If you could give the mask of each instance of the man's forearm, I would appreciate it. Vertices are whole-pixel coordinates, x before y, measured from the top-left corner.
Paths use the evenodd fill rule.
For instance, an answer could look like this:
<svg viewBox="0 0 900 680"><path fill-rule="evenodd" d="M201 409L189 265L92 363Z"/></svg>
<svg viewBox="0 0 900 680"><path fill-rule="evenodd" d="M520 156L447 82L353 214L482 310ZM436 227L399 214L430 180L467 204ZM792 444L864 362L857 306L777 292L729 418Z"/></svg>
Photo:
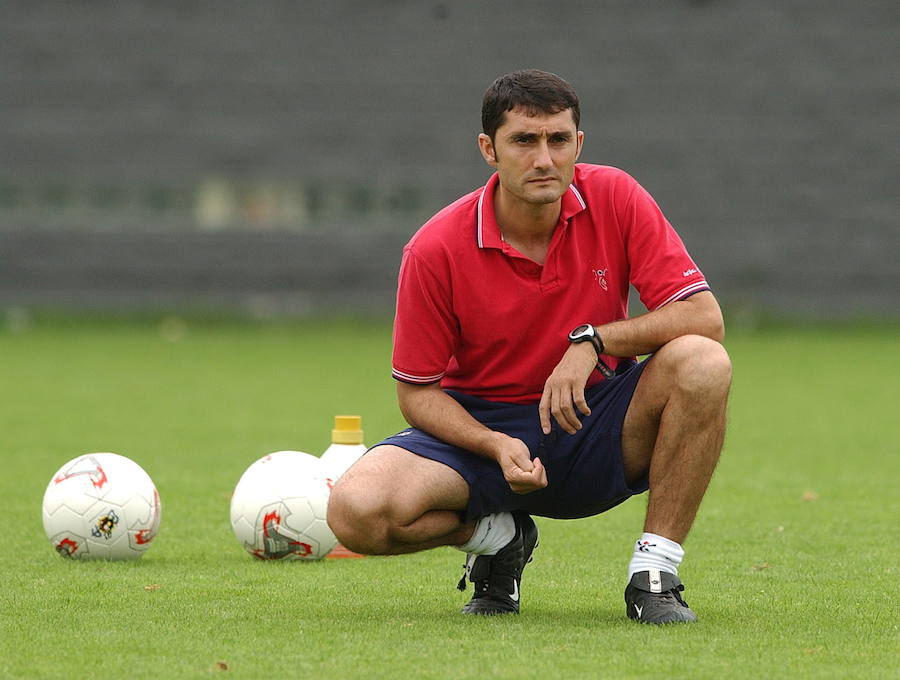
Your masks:
<svg viewBox="0 0 900 680"><path fill-rule="evenodd" d="M481 456L495 460L504 440L509 439L506 435L492 430L483 425L474 418L454 399L445 393L438 385L416 386L398 382L397 389L399 407L407 422L411 425L425 431L443 441Z"/></svg>
<svg viewBox="0 0 900 680"><path fill-rule="evenodd" d="M637 317L601 325L596 327L604 345L604 352L611 356L630 356L647 354L654 352L671 340L684 335L700 335L721 342L724 337L724 326L719 305L711 292L703 291L684 300L671 303L661 308Z"/></svg>

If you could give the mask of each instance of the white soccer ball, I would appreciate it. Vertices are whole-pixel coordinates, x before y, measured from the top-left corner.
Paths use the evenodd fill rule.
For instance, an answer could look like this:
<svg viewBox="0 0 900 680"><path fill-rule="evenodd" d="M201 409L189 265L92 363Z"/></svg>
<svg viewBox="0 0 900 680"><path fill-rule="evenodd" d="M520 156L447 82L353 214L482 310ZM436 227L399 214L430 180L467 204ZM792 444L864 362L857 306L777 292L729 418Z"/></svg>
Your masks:
<svg viewBox="0 0 900 680"><path fill-rule="evenodd" d="M161 517L161 505L158 493L150 477L138 464L126 457L112 453L89 453L68 461L52 477L43 496L42 516L45 533L58 553L63 557L81 559L131 560L141 557L157 535Z"/></svg>
<svg viewBox="0 0 900 680"><path fill-rule="evenodd" d="M243 547L253 556L265 560L317 560L326 556L338 542L325 521L331 481L321 476L318 458L307 453L296 451L279 451L263 457L252 464L240 478L232 496L230 512L231 523L236 537Z"/></svg>

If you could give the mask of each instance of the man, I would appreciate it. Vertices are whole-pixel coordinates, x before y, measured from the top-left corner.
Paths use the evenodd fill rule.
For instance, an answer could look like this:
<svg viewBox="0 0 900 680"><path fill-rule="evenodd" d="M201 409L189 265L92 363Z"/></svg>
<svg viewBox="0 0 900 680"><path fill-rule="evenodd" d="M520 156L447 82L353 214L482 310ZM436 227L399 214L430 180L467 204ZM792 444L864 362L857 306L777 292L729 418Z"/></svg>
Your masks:
<svg viewBox="0 0 900 680"><path fill-rule="evenodd" d="M464 614L519 613L521 574L539 540L531 515L571 519L598 514L650 488L646 521L630 562L625 596L627 616L647 624L697 620L680 595L683 586L677 576L684 542L721 451L732 366L722 345L723 323L720 309L703 276L649 194L625 173L614 168L576 163L583 144L578 97L569 84L554 74L529 69L499 77L484 95L479 148L487 164L497 170L484 187L456 201L427 222L405 247L400 271L394 334L393 367L400 409L412 427L376 445L336 483L327 517L338 539L351 550L371 554L397 554L450 545L467 552L466 575L476 588ZM628 284L633 284L650 312L627 320ZM653 354L640 364L635 355Z"/></svg>

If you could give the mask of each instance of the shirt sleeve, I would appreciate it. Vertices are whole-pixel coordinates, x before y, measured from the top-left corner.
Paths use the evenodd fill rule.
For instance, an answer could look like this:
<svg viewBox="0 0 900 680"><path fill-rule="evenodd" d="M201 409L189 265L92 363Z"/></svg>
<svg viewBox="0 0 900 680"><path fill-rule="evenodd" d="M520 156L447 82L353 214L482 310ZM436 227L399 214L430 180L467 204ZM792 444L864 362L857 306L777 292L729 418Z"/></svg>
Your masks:
<svg viewBox="0 0 900 680"><path fill-rule="evenodd" d="M459 324L453 311L449 267L440 267L440 262L427 263L408 245L404 250L399 273L397 302L393 333L392 376L402 382L421 385L439 382L444 376L458 337Z"/></svg>
<svg viewBox="0 0 900 680"><path fill-rule="evenodd" d="M655 201L643 187L634 182L624 210L623 225L630 270L630 281L637 290L642 302L648 310L652 311L672 302L684 299L700 291L709 290L705 277L688 253L682 241Z"/></svg>

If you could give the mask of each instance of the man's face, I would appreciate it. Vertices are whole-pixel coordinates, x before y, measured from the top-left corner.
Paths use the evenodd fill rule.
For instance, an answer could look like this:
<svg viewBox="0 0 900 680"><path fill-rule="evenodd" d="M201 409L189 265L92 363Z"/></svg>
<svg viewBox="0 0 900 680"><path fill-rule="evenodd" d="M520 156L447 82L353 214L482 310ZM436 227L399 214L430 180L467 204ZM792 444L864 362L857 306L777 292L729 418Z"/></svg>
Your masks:
<svg viewBox="0 0 900 680"><path fill-rule="evenodd" d="M498 170L501 187L514 197L527 203L536 205L552 203L558 200L568 188L574 176L574 166L582 147L583 133L577 130L570 109L553 114L539 114L532 117L519 108L506 112L503 123L497 130L493 140L485 134L479 135L479 147L487 163Z"/></svg>

